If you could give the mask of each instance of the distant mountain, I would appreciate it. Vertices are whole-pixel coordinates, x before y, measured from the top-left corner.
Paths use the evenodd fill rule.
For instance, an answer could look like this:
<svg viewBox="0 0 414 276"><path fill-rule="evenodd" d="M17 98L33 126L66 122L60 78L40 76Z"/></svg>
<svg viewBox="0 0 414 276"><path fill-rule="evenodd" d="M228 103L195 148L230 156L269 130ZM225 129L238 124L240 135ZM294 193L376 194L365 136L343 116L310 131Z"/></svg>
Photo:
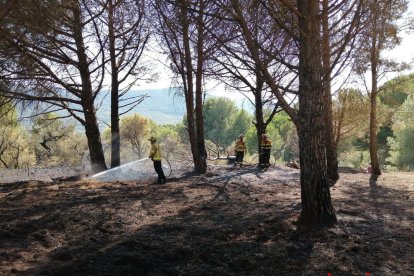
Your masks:
<svg viewBox="0 0 414 276"><path fill-rule="evenodd" d="M182 96L177 95L178 89L174 88L167 88L163 89L131 90L128 94L128 98L146 95L149 96L142 102L131 110L128 114L138 113L141 115L151 119L158 124L176 124L182 121L185 114L185 102ZM101 99L102 103L98 110L97 114L101 120L109 124L111 111L110 95L107 95L105 98Z"/></svg>
<svg viewBox="0 0 414 276"><path fill-rule="evenodd" d="M160 89L153 89L131 90L128 94L128 98L134 98L145 95L148 96L140 104L135 107L124 116L130 115L134 113L138 113L143 116L149 118L160 125L169 124L176 124L181 122L186 113L185 102L184 97L178 94L179 90L178 88L164 88ZM111 104L109 91L106 93L102 93L102 97L96 101L97 107L97 113L99 121L104 122L99 124L101 129L105 128L110 125L111 113ZM241 94L239 98L232 99L239 108L243 108L250 112L254 111L251 105ZM33 110L31 108L27 108L20 111L22 117L29 117ZM72 119L71 120L76 123L78 131L84 131L84 128L77 122ZM29 126L33 123L29 120L24 120L23 123L28 126ZM218 97L221 95L209 95L206 97ZM120 113L126 110L122 109ZM121 103L122 105L126 103Z"/></svg>
<svg viewBox="0 0 414 276"><path fill-rule="evenodd" d="M186 113L184 96L178 95L179 89L177 88L164 88L162 89L155 89L133 90L129 91L129 98L138 96L147 95L148 97L144 99L144 101L131 110L128 114L138 113L141 115L151 119L160 125L167 124L175 124L182 122L183 118ZM101 98L102 103L97 112L99 119L110 125L110 95L108 95L102 99ZM244 97L240 95L240 98L232 99L234 101L238 108L243 108L250 112L253 112L253 107ZM214 97L218 95L210 95Z"/></svg>

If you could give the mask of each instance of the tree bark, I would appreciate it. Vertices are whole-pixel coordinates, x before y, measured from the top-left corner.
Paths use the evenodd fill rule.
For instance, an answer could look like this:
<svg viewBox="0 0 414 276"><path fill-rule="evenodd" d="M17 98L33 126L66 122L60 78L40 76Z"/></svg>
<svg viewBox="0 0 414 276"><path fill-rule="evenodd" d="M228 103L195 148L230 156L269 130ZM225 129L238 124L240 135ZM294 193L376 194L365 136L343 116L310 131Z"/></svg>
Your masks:
<svg viewBox="0 0 414 276"><path fill-rule="evenodd" d="M105 161L101 140L100 132L98 127L95 109L93 103L88 98L90 97L85 97L85 100L82 99L83 104L82 105L84 109L85 123L85 133L87 138L90 154L91 162L91 166L92 172L97 173L106 170L107 168Z"/></svg>
<svg viewBox="0 0 414 276"><path fill-rule="evenodd" d="M374 13L373 24L371 47L370 54L371 76L371 82L370 105L370 131L369 135L370 143L369 150L370 148L370 156L372 171L372 175L381 175L381 171L379 166L379 162L377 150L377 106L378 84L378 63L380 59L379 54L379 44L378 40L380 40L377 27L378 21L378 12Z"/></svg>
<svg viewBox="0 0 414 276"><path fill-rule="evenodd" d="M264 83L264 82L257 77L256 78L256 90L254 94L255 98L255 113L256 125L255 123L257 138L257 142L259 157L259 164L263 164L264 163L263 156L264 155L260 154L261 148L261 135L267 132L266 131L267 126L264 120L263 110L262 95L262 91Z"/></svg>
<svg viewBox="0 0 414 276"><path fill-rule="evenodd" d="M197 56L196 81L196 86L194 89L193 78L192 55L191 53L189 27L187 2L186 4L185 1L180 1L180 7L182 15L181 21L182 25L185 66L185 75L182 75L184 86L187 114L187 124L194 165L194 169L196 173L205 173L207 168L207 155L204 140L204 122L203 118L202 87L202 79L203 45L202 34L199 34L197 38ZM199 32L202 26L198 25L197 27ZM199 16L203 16L201 12ZM198 24L201 24L198 20Z"/></svg>
<svg viewBox="0 0 414 276"><path fill-rule="evenodd" d="M108 25L109 45L109 49L111 69L111 134L111 168L115 167L120 166L120 137L119 114L119 94L118 71L116 59L115 41L114 22L114 9L112 0L108 1Z"/></svg>
<svg viewBox="0 0 414 276"><path fill-rule="evenodd" d="M92 90L91 75L89 70L85 46L82 35L82 26L80 8L81 7L77 6L73 9L74 15L74 21L73 30L79 62L79 69L82 86L81 104L82 106L85 119L85 123L84 125L90 153L91 163L91 170L96 173L107 169L104 156L100 133L97 122L96 111L94 105L94 99Z"/></svg>
<svg viewBox="0 0 414 276"><path fill-rule="evenodd" d="M378 92L377 81L377 69L376 71L377 63L373 60L370 65L372 66L371 71L372 85L370 97L370 147L369 145L370 151L370 157L372 169L372 175L381 175L381 171L380 169L377 148L377 96Z"/></svg>
<svg viewBox="0 0 414 276"><path fill-rule="evenodd" d="M332 106L331 83L331 64L330 60L331 56L331 50L329 38L330 38L329 29L329 24L328 19L329 15L328 11L329 7L329 0L323 0L322 27L322 49L323 71L323 84L325 104L325 109L324 113L325 119L325 135L326 139L325 141L327 164L327 175L331 182L335 183L339 179L337 151L334 135L333 123Z"/></svg>
<svg viewBox="0 0 414 276"><path fill-rule="evenodd" d="M300 15L299 20L300 42L299 65L299 125L298 130L300 154L301 180L301 197L302 209L300 221L305 224L333 224L336 220L335 213L331 202L331 198L328 184L325 141L326 132L324 127L325 121L324 110L325 106L324 99L324 91L321 79L322 67L321 63L320 40L319 0L298 0L297 2Z"/></svg>
<svg viewBox="0 0 414 276"><path fill-rule="evenodd" d="M197 16L197 27L198 31L197 40L197 52L196 85L196 103L195 107L196 119L197 143L197 150L198 150L196 163L195 164L195 171L199 173L205 173L207 170L207 154L205 146L204 132L203 97L203 90L202 86L203 76L204 52L203 45L204 47L204 22L203 24L204 0L199 1L200 8L200 12Z"/></svg>

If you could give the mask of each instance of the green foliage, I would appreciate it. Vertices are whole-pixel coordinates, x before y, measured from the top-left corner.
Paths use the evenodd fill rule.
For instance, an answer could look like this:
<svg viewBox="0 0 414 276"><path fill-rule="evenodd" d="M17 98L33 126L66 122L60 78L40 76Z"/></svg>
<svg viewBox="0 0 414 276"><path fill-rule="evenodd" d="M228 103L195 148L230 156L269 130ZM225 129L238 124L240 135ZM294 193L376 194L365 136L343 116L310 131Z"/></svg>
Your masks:
<svg viewBox="0 0 414 276"><path fill-rule="evenodd" d="M268 135L272 142L272 146L271 155L272 155L276 158L274 159L280 159L278 158L282 157L283 150L285 143L278 129L273 125L269 125L267 129L267 131Z"/></svg>
<svg viewBox="0 0 414 276"><path fill-rule="evenodd" d="M388 159L392 164L400 170L404 170L413 171L414 169L414 127L410 127L397 131L395 134L395 138L391 137L389 138L390 152L390 156Z"/></svg>
<svg viewBox="0 0 414 276"><path fill-rule="evenodd" d="M296 133L296 129L289 117L286 113L282 112L277 114L269 124L267 128L267 133L272 142L272 153L273 157L277 160L286 161L293 159L298 158L298 138ZM248 130L246 134L246 142L248 149L249 153L253 155L258 153L258 141L256 128L252 125Z"/></svg>
<svg viewBox="0 0 414 276"><path fill-rule="evenodd" d="M144 117L137 113L123 117L120 122L121 148L121 158L128 160L133 160L142 158L146 156L150 146L147 140L151 135L155 135L154 131L156 124L149 119Z"/></svg>
<svg viewBox="0 0 414 276"><path fill-rule="evenodd" d="M175 127L179 136L179 141L180 139L181 143L187 144L191 143L189 141L188 129L187 131L186 124L187 126L186 120L184 117L183 120L181 123L176 124L176 126Z"/></svg>
<svg viewBox="0 0 414 276"><path fill-rule="evenodd" d="M348 150L340 153L339 158L339 166L343 167L362 168L366 167L369 163L370 159L369 155L369 151L361 151L355 148L351 148Z"/></svg>
<svg viewBox="0 0 414 276"><path fill-rule="evenodd" d="M361 31L364 35L365 39L362 40L355 58L355 63L354 72L362 76L374 66L377 73L377 77L383 76L388 72L395 72L407 69L408 65L404 63L399 63L383 54L382 53L387 50L391 50L401 43L401 39L400 34L405 27L400 23L407 19L408 1L404 0L386 1L377 1L372 0L368 1L364 1L365 9L369 10L369 13L366 13L367 19L367 23Z"/></svg>
<svg viewBox="0 0 414 276"><path fill-rule="evenodd" d="M409 95L414 93L414 74L409 74L411 75L401 76L393 79L387 82L380 88L381 90L379 97L382 103L387 106L395 108L401 106Z"/></svg>
<svg viewBox="0 0 414 276"><path fill-rule="evenodd" d="M270 124L279 134L283 139L286 143L286 141L289 135L289 133L295 127L292 122L288 115L284 112L280 112L282 113L279 113L275 116Z"/></svg>
<svg viewBox="0 0 414 276"><path fill-rule="evenodd" d="M85 156L89 154L88 149L86 138L84 134L77 132L74 125L66 125L65 132L65 136L57 143L54 154L57 158L56 164L62 165L77 166L81 165L83 160Z"/></svg>
<svg viewBox="0 0 414 276"><path fill-rule="evenodd" d="M381 164L386 165L387 163L386 159L389 157L389 153L390 147L389 149L388 139L389 137L393 137L393 131L392 129L389 125L385 124L381 126L377 136L378 156L380 165Z"/></svg>
<svg viewBox="0 0 414 276"><path fill-rule="evenodd" d="M401 107L398 111L394 113L394 115L392 119L393 123L392 128L394 131L398 131L407 128L412 127L414 124L414 94L409 96Z"/></svg>
<svg viewBox="0 0 414 276"><path fill-rule="evenodd" d="M174 158L177 161L184 158L190 153L190 151L186 144L181 143L180 133L179 132L181 124L173 125L158 125L154 123L151 127L152 127L151 135L157 137L157 141L161 144L163 156L168 159Z"/></svg>
<svg viewBox="0 0 414 276"><path fill-rule="evenodd" d="M369 161L365 158L369 148L369 120L370 112L369 103L364 96L361 91L354 89L341 89L338 93L333 105L333 112L335 136L340 165L342 166L361 167L365 167ZM392 130L385 124L387 120L386 112L386 108L379 106L378 111L381 119L378 122L380 126L377 139L379 150L378 152L381 165L384 164L388 153L387 138L392 134Z"/></svg>
<svg viewBox="0 0 414 276"><path fill-rule="evenodd" d="M149 154L150 144L148 140L150 136L156 137L158 142L163 145L163 154L168 157L172 154L183 151L183 147L181 141L181 131L184 132L185 130L181 124L173 125L157 125L154 121L139 114L135 113L136 114L129 115L122 118L120 123L121 155L122 162L128 162L146 157ZM110 148L111 139L110 128L104 130L103 136L108 149Z"/></svg>
<svg viewBox="0 0 414 276"><path fill-rule="evenodd" d="M369 137L367 133L361 137L352 136L342 140L337 149L339 162L341 166L349 166L357 168L361 168L366 166L369 162ZM389 152L388 137L392 137L392 130L385 125L380 127L380 130L377 135L378 149L378 156L380 165L386 165L388 161L386 161L389 156Z"/></svg>
<svg viewBox="0 0 414 276"><path fill-rule="evenodd" d="M248 151L251 154L249 155L257 154L258 152L258 142L256 129L254 125L251 125L247 131L246 132L245 136L245 140Z"/></svg>
<svg viewBox="0 0 414 276"><path fill-rule="evenodd" d="M369 149L369 137L367 132L363 135L359 134L357 135L355 134L348 136L344 139L342 139L338 145L337 149L339 166L343 167L362 168L366 167L370 162Z"/></svg>
<svg viewBox="0 0 414 276"><path fill-rule="evenodd" d="M230 139L232 140L236 137L241 134L245 135L251 125L252 117L246 110L242 109L239 109L230 119L230 124L226 130L229 133L227 133L229 141Z"/></svg>
<svg viewBox="0 0 414 276"><path fill-rule="evenodd" d="M73 165L80 165L87 148L86 140L84 136L76 132L74 124L67 123L57 118L57 114L45 114L35 120L31 130L31 146L36 154L37 165L44 166Z"/></svg>
<svg viewBox="0 0 414 276"><path fill-rule="evenodd" d="M237 108L234 103L229 99L222 97L218 98L210 98L206 100L203 107L204 115L205 138L214 142L219 145L227 146L230 144L228 140L228 135L226 135L225 130L229 128L230 123L230 119L233 114L237 112Z"/></svg>
<svg viewBox="0 0 414 276"><path fill-rule="evenodd" d="M292 122L289 117L285 112L281 112L276 115L268 126L267 130L272 140L272 148L273 155L276 159L280 159L283 161L289 161L293 159L298 159L299 150L298 149L298 139L296 131L296 128Z"/></svg>
<svg viewBox="0 0 414 276"><path fill-rule="evenodd" d="M387 141L388 137L392 137L393 135L393 131L391 127L387 125L382 125L384 126L380 126L380 129L377 135L377 139L378 147L381 148L387 148Z"/></svg>
<svg viewBox="0 0 414 276"><path fill-rule="evenodd" d="M292 126L292 128L288 130L287 136L283 150L282 155L282 160L285 161L295 160L299 160L299 140L297 132L296 127Z"/></svg>
<svg viewBox="0 0 414 276"><path fill-rule="evenodd" d="M354 89L340 89L335 100L333 102L333 124L335 136L335 140L339 148L348 138L357 137L363 137L368 132L369 122L369 113L370 111L368 103L361 91Z"/></svg>
<svg viewBox="0 0 414 276"><path fill-rule="evenodd" d="M390 156L387 160L391 162L391 164L401 170L414 170L414 100L414 94L411 94L406 100L401 107L399 111L395 113L392 119L393 122L392 129L394 132L394 137L389 137L388 142L390 149Z"/></svg>
<svg viewBox="0 0 414 276"><path fill-rule="evenodd" d="M380 88L381 92L379 96L381 100L378 111L380 115L380 121L378 121L384 125L381 127L388 129L392 129L393 121L394 114L398 112L408 96L414 94L414 74L410 74L412 75L401 76L391 80L386 83ZM378 138L379 145L381 149L386 149L388 152L388 147L385 145L388 137L392 137L392 130L384 132L381 128Z"/></svg>
<svg viewBox="0 0 414 276"><path fill-rule="evenodd" d="M17 114L14 106L9 103L5 103L1 106L0 123L1 127L0 140L0 168L19 168L33 165L35 162L35 157L29 146L28 139L29 136L22 125L17 120Z"/></svg>
<svg viewBox="0 0 414 276"><path fill-rule="evenodd" d="M173 125L161 125L155 127L154 136L161 142L165 141L168 139L173 139L177 141L179 141L179 135L178 131L177 126Z"/></svg>
<svg viewBox="0 0 414 276"><path fill-rule="evenodd" d="M208 98L204 104L204 116L205 138L223 147L229 147L240 134L245 134L251 124L252 119L250 114L246 111L242 109L238 109L233 101L223 97L217 98Z"/></svg>

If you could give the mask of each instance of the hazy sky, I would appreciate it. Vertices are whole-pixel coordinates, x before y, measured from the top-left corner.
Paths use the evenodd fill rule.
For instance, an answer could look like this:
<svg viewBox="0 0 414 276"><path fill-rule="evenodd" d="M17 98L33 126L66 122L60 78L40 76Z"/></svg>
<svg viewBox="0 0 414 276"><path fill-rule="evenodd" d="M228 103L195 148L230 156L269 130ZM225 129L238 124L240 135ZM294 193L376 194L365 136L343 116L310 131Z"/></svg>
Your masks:
<svg viewBox="0 0 414 276"><path fill-rule="evenodd" d="M409 62L413 62L414 56L414 32L412 32L408 34L404 32L400 34L403 39L401 45L400 45L391 51L390 52L390 56L394 57L401 61ZM409 7L408 11L409 15L414 16L414 2L413 0L409 0Z"/></svg>

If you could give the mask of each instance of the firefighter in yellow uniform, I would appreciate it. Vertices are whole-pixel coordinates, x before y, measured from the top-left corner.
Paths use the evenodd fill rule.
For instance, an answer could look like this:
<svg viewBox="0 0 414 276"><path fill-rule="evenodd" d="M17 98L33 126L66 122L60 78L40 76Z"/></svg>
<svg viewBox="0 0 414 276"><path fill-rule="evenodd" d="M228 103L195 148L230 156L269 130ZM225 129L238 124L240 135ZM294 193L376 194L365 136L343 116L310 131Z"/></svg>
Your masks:
<svg viewBox="0 0 414 276"><path fill-rule="evenodd" d="M161 147L160 145L156 143L156 138L152 137L149 140L151 144L151 148L150 152L149 157L153 162L155 171L158 175L158 184L163 184L166 182L166 178L163 171L161 164L162 156L161 151Z"/></svg>
<svg viewBox="0 0 414 276"><path fill-rule="evenodd" d="M245 142L244 139L244 135L240 133L239 138L236 142L235 147L236 156L235 165L238 164L242 165L243 160L245 152L247 151L247 147Z"/></svg>
<svg viewBox="0 0 414 276"><path fill-rule="evenodd" d="M260 143L261 155L260 166L263 167L269 167L270 165L270 155L272 144L271 140L269 138L266 134L262 134L261 137L261 145Z"/></svg>

